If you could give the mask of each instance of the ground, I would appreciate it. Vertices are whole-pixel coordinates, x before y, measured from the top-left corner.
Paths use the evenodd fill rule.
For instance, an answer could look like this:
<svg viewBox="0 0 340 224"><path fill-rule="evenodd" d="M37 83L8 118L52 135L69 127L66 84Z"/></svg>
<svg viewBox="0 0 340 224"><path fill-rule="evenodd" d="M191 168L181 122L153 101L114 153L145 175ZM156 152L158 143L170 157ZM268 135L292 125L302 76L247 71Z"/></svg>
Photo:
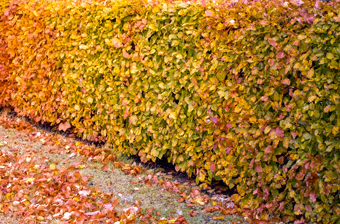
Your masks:
<svg viewBox="0 0 340 224"><path fill-rule="evenodd" d="M240 216L230 215L236 213L236 208L226 195L212 193L208 195L202 193L194 182L189 180L185 181L160 168L154 169L138 164L130 158L118 154L112 154L113 149L106 145L99 147L85 143L65 135L32 125L25 119L3 113L0 116L0 149L3 155L0 161L0 191L0 223L16 223L24 221L26 223L73 223L77 218L85 223L100 222L114 223L120 220L124 223L247 223Z"/></svg>

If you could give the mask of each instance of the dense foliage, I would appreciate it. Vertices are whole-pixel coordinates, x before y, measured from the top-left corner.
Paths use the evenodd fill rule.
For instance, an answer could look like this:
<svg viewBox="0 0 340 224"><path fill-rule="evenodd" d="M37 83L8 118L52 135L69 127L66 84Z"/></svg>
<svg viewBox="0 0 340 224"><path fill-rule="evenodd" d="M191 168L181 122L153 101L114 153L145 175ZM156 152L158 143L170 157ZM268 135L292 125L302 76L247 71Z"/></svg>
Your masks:
<svg viewBox="0 0 340 224"><path fill-rule="evenodd" d="M340 222L339 194L340 190L340 139L340 104L339 85L340 29L339 0L328 3L309 1L248 1L217 4L207 3L177 3L164 2L150 3L138 0L106 2L22 1L14 0L1 16L0 64L0 106L11 107L20 114L42 122L47 122L64 130L69 129L86 139L97 141L110 141L126 154L138 154L144 162L166 156L179 170L197 175L197 181L207 184L214 178L223 180L230 188L236 188L238 193L232 198L246 210L258 213L261 218L266 219L281 216L285 222L295 220L329 223Z"/></svg>

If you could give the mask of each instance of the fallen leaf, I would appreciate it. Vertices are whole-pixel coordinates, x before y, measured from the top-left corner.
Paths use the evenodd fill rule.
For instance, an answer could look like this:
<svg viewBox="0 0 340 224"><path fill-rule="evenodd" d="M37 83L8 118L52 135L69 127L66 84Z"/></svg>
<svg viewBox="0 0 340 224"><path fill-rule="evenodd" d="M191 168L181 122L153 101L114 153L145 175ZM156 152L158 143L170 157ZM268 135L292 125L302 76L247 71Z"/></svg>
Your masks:
<svg viewBox="0 0 340 224"><path fill-rule="evenodd" d="M51 170L55 170L56 167L55 164L50 164L50 168Z"/></svg>
<svg viewBox="0 0 340 224"><path fill-rule="evenodd" d="M192 217L194 217L198 214L193 210L192 209L189 213L189 215Z"/></svg>
<svg viewBox="0 0 340 224"><path fill-rule="evenodd" d="M213 216L213 219L216 220L223 220L225 218L222 216Z"/></svg>

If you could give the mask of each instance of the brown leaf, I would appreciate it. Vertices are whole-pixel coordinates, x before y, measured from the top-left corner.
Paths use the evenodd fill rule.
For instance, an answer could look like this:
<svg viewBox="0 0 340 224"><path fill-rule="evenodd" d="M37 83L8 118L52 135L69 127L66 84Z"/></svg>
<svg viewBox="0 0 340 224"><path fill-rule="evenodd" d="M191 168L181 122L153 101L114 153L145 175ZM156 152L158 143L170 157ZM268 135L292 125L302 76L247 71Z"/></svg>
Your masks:
<svg viewBox="0 0 340 224"><path fill-rule="evenodd" d="M192 209L189 213L189 215L192 217L194 217L198 214L193 210Z"/></svg>
<svg viewBox="0 0 340 224"><path fill-rule="evenodd" d="M179 198L178 201L180 203L184 202L185 199L183 198Z"/></svg>

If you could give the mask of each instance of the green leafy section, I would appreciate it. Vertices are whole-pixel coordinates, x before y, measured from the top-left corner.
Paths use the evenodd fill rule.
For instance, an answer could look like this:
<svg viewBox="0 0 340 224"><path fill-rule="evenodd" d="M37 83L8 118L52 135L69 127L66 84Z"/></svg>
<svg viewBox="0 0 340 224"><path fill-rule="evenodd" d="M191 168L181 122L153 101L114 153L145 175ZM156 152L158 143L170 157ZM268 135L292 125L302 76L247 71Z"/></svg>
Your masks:
<svg viewBox="0 0 340 224"><path fill-rule="evenodd" d="M0 22L4 39L0 44L3 71L0 88L0 105L13 107L19 114L56 125L63 130L69 129L86 139L97 141L109 141L125 154L138 154L144 162L166 156L180 170L197 175L197 181L206 186L213 179L221 179L231 188L236 188L239 193L232 198L247 211L257 212L262 219L274 218L267 214L280 214L284 222L300 219L326 223L340 222L339 194L340 190L339 171L340 128L339 61L340 52L339 45L339 2L326 3L312 1L296 2L265 1L246 3L239 2L201 5L197 3L150 3L139 0L126 1L82 3L71 3L59 1L12 2L7 15Z"/></svg>

